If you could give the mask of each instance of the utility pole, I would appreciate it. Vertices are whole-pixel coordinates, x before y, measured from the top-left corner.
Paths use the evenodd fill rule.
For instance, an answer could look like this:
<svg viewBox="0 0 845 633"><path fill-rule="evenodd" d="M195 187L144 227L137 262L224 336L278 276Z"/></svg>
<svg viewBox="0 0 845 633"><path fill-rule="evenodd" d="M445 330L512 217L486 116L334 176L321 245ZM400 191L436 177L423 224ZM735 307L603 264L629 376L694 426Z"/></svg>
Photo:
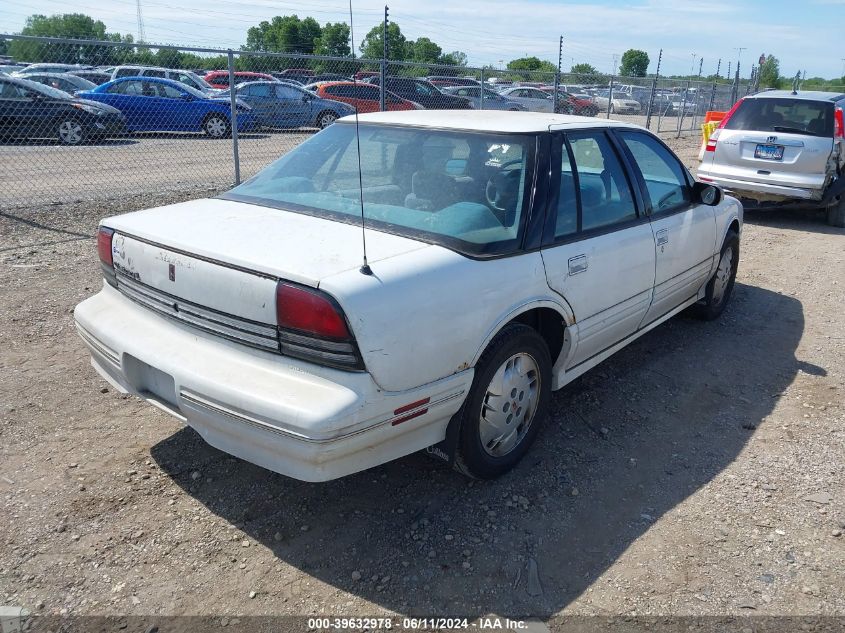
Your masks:
<svg viewBox="0 0 845 633"><path fill-rule="evenodd" d="M563 38L562 34L559 38L559 54L557 71L555 74L553 101L553 108L555 113L558 113L559 107L559 90L562 61L562 54Z"/></svg>
<svg viewBox="0 0 845 633"><path fill-rule="evenodd" d="M662 49L660 49L656 71L652 84L646 116L646 128L650 129L654 99L656 91L662 59Z"/></svg>
<svg viewBox="0 0 845 633"><path fill-rule="evenodd" d="M143 18L142 15L141 0L136 0L137 19L138 41L140 43L144 42L145 38Z"/></svg>
<svg viewBox="0 0 845 633"><path fill-rule="evenodd" d="M388 31L388 15L389 7L385 5L384 10L383 33L383 57L380 70L380 88L379 92L380 108L382 112L386 110L386 91L387 63L389 54Z"/></svg>
<svg viewBox="0 0 845 633"><path fill-rule="evenodd" d="M611 75L616 75L618 54L613 54L612 57L612 64L613 66Z"/></svg>
<svg viewBox="0 0 845 633"><path fill-rule="evenodd" d="M690 75L694 75L694 67L695 61L697 57L697 54L693 52L692 54L691 52L692 60Z"/></svg>
<svg viewBox="0 0 845 633"><path fill-rule="evenodd" d="M698 78L700 81L702 73L703 69L703 56L700 60L698 74Z"/></svg>
<svg viewBox="0 0 845 633"><path fill-rule="evenodd" d="M721 60L721 58L720 57L717 64L716 77L717 80L720 76Z"/></svg>

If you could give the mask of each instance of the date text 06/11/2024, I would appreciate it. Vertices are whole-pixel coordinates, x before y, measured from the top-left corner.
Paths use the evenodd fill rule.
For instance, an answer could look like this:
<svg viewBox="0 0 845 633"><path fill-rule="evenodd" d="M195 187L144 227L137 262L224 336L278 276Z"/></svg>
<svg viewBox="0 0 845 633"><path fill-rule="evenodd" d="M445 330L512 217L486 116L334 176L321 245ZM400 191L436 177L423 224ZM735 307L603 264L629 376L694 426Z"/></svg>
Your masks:
<svg viewBox="0 0 845 633"><path fill-rule="evenodd" d="M469 629L488 630L517 631L529 629L528 622L524 620L513 620L508 618L496 616L486 616L473 621L466 618L439 618L435 617L421 618L415 618L405 617L395 621L391 618L308 618L308 630L387 630L400 627L404 630L465 630Z"/></svg>

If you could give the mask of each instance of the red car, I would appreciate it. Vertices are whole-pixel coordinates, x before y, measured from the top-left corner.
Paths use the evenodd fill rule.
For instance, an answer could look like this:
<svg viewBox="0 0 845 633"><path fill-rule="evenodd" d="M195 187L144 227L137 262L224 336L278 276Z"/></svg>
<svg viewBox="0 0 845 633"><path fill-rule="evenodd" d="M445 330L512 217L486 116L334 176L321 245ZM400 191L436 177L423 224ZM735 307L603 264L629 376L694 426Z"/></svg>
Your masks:
<svg viewBox="0 0 845 633"><path fill-rule="evenodd" d="M359 113L376 112L380 110L380 88L371 84L351 82L325 82L320 84L313 90L319 97L347 103L357 108ZM392 111L422 109L418 104L404 99L388 91L385 96L387 110Z"/></svg>
<svg viewBox="0 0 845 633"><path fill-rule="evenodd" d="M376 71L357 71L353 76L354 79L360 81L365 79L369 77L376 77L380 76L380 72Z"/></svg>
<svg viewBox="0 0 845 633"><path fill-rule="evenodd" d="M225 70L220 70L207 73L203 78L204 80L215 88L224 89L229 89L229 73ZM233 73L237 84L250 81L276 81L276 79L269 74L245 71L237 71Z"/></svg>
<svg viewBox="0 0 845 633"><path fill-rule="evenodd" d="M598 107L594 104L592 100L576 96L570 93L563 91L559 91L559 112L564 113L582 116L595 116L598 112ZM554 91L553 87L549 88L540 88L551 95Z"/></svg>

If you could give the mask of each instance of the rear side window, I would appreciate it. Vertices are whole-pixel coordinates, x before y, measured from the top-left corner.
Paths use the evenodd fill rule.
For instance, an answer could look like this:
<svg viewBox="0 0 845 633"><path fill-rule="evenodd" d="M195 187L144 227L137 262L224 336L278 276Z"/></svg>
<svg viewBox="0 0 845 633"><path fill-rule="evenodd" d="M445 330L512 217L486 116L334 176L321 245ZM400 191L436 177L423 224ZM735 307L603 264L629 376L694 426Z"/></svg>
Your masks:
<svg viewBox="0 0 845 633"><path fill-rule="evenodd" d="M122 68L117 70L115 74L115 78L119 78L129 76L134 76L140 73L137 68Z"/></svg>
<svg viewBox="0 0 845 633"><path fill-rule="evenodd" d="M811 136L832 137L834 133L834 108L831 102L784 98L756 98L744 100L726 124L724 129L802 134Z"/></svg>

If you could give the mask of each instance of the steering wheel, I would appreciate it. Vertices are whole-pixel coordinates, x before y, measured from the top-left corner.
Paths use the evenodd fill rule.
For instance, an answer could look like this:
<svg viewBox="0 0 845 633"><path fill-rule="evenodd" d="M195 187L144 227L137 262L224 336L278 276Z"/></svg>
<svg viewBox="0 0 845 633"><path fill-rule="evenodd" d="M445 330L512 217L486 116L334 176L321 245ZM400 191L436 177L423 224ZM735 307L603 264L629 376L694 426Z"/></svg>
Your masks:
<svg viewBox="0 0 845 633"><path fill-rule="evenodd" d="M504 163L500 166L499 171L490 178L487 183L485 189L485 193L486 201L494 211L504 212L508 211L508 205L512 200L515 191L515 187L522 172L522 168L509 169L515 165L521 165L523 161L521 158L511 160Z"/></svg>

